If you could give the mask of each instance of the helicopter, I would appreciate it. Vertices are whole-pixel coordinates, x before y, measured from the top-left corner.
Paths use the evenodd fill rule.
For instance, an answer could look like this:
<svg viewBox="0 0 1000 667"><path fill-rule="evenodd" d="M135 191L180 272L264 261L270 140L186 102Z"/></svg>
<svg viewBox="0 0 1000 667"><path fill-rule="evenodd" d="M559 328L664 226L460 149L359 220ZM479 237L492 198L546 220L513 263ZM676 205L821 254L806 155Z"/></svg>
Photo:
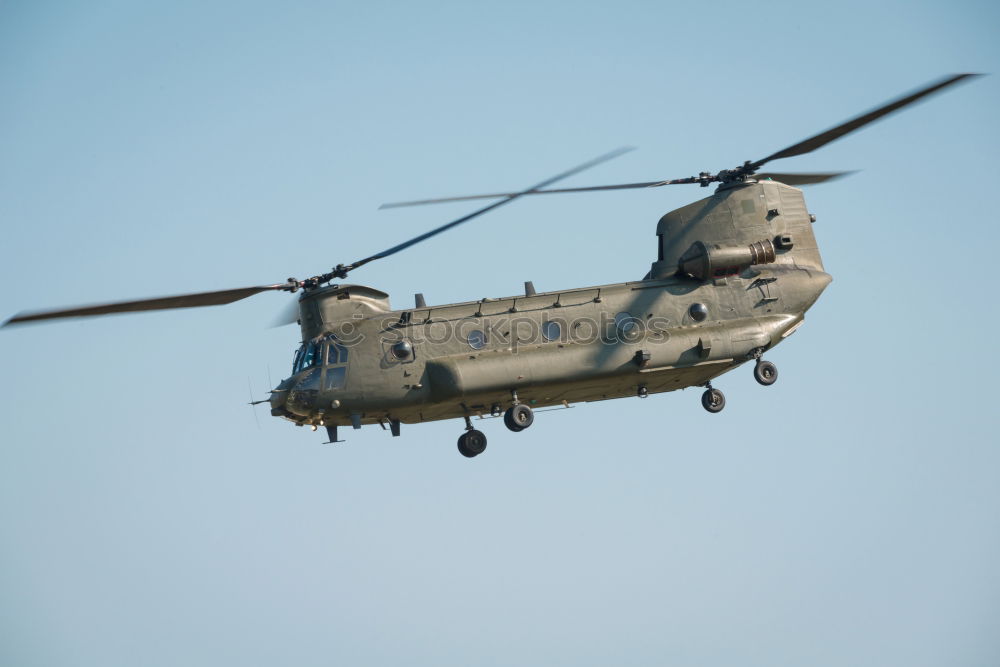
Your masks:
<svg viewBox="0 0 1000 667"><path fill-rule="evenodd" d="M487 437L473 425L473 418L501 417L509 431L520 432L533 425L536 410L564 408L576 403L647 395L702 386L701 404L710 414L723 411L727 399L712 381L751 361L755 380L765 387L777 382L778 366L762 357L801 327L805 315L833 279L824 268L801 186L832 181L851 172L805 173L759 172L766 163L809 153L895 111L979 74L953 74L761 159L729 169L676 179L586 187L550 188L555 183L632 150L620 148L520 191L397 202L383 208L492 198L495 202L383 251L305 279L290 278L279 283L147 299L20 313L6 321L3 327L53 319L229 304L270 290L299 295L287 323L298 322L302 334L290 374L266 398L272 415L315 430L323 427L330 443L340 442L338 428L378 425L399 437L402 425L457 418L465 422L456 447L468 459L485 452ZM340 282L362 266L393 255L524 196L658 187L678 184L717 185L712 195L662 215L656 229L657 257L641 280L539 293L529 281L520 295L430 306L416 293L413 308L392 309L388 294L370 286Z"/></svg>

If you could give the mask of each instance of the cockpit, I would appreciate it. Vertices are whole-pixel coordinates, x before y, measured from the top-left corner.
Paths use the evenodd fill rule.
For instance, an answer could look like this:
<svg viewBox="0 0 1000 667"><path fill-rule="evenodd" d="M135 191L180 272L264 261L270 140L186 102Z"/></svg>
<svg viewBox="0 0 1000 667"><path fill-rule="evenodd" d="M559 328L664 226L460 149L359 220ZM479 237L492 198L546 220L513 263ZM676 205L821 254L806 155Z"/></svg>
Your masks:
<svg viewBox="0 0 1000 667"><path fill-rule="evenodd" d="M293 364L293 375L309 368L323 366L337 366L342 370L339 374L342 378L346 370L344 366L348 360L348 348L344 345L332 334L304 343L295 353ZM331 373L335 376L339 373Z"/></svg>

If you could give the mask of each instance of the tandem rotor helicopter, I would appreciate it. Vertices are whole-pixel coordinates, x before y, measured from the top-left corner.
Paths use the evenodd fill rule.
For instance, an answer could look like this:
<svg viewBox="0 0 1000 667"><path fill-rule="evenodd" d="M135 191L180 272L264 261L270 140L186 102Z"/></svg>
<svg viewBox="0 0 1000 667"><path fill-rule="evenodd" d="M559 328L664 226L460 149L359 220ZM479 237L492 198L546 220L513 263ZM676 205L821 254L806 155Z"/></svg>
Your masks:
<svg viewBox="0 0 1000 667"><path fill-rule="evenodd" d="M768 162L809 153L890 113L977 74L952 75L766 157L729 169L685 178L625 184L555 189L549 185L628 151L622 148L518 192L414 201L385 205L398 206L478 199L498 201L384 251L303 280L225 290L18 314L3 326L61 318L228 304L267 291L299 292L297 319L303 340L294 357L292 373L269 393L270 414L316 430L324 426L330 442L338 442L338 427L378 424L398 437L401 425L455 418L465 419L465 430L457 441L460 454L472 458L486 450L487 437L473 426L472 417L502 416L508 429L517 433L532 425L536 408L664 392L695 386L704 387L702 406L714 414L725 408L725 396L711 381L751 360L756 381L767 387L778 379L777 367L762 355L799 329L805 314L832 280L824 269L803 194L794 186L826 182L845 173L757 173ZM387 293L364 285L331 283L371 262L388 257L526 195L718 183L713 195L663 215L657 226L657 257L643 280L541 293L528 282L522 295L429 307L419 293L412 308L392 310Z"/></svg>

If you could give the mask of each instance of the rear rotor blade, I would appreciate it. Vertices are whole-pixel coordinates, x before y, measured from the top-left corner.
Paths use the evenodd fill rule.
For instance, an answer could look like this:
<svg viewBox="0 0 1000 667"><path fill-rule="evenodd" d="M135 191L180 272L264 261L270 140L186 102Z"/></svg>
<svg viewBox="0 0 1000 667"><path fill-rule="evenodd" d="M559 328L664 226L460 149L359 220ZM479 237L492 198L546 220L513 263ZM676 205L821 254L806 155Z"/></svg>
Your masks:
<svg viewBox="0 0 1000 667"><path fill-rule="evenodd" d="M771 180L794 186L824 183L857 173L857 171L846 171L842 172L810 173L776 173L772 172L755 174L754 179L759 180Z"/></svg>
<svg viewBox="0 0 1000 667"><path fill-rule="evenodd" d="M279 285L259 286L172 296L69 308L65 309L19 313L5 322L4 327L11 325L50 319L93 316L106 314L222 305L238 301L265 291L280 290L289 290L289 284L277 284Z"/></svg>
<svg viewBox="0 0 1000 667"><path fill-rule="evenodd" d="M407 201L382 204L379 208L383 209L450 202L518 196L520 194L530 194L530 195L608 190L642 188L653 187L677 183L684 183L697 182L697 178L690 179L679 179L671 181L653 181L637 183L569 188L551 189L542 189L520 193L496 193Z"/></svg>
<svg viewBox="0 0 1000 667"><path fill-rule="evenodd" d="M773 160L809 153L843 136L926 97L964 80L981 76L973 73L963 73L950 76L908 95L888 103L853 119L755 162L748 161L736 169L722 171L717 174L702 173L698 176L668 180L573 188L545 189L538 188L520 193L498 193L407 201L383 204L380 208L389 208L480 199L520 196L526 194L546 194L645 188L676 184L694 184L707 185L714 182L726 182L744 179L752 175L764 164ZM792 185L804 185L826 182L854 172L833 172L812 174L777 174L761 175L757 178L770 178Z"/></svg>
<svg viewBox="0 0 1000 667"><path fill-rule="evenodd" d="M754 170L770 161L809 153L841 137L938 91L971 77L977 77L983 75L972 73L963 73L950 76L898 99L881 106L857 117L798 143L788 147L752 164Z"/></svg>
<svg viewBox="0 0 1000 667"><path fill-rule="evenodd" d="M534 194L546 186L621 155L635 149L631 147L623 147L589 161L541 182L525 190L519 192L500 195L503 199L455 220L381 252L343 267L337 267L342 270L341 277L348 271L358 268L372 261L390 256L470 220L482 214L506 204L526 194Z"/></svg>

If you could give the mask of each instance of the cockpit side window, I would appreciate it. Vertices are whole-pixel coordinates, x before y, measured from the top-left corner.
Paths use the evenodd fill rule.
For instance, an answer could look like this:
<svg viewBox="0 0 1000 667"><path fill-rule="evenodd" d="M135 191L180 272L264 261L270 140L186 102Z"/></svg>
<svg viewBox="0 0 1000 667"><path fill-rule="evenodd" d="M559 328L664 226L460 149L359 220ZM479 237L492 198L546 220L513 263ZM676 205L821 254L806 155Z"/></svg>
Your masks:
<svg viewBox="0 0 1000 667"><path fill-rule="evenodd" d="M331 341L328 345L327 350L327 364L330 365L339 364L339 355L338 346Z"/></svg>
<svg viewBox="0 0 1000 667"><path fill-rule="evenodd" d="M324 371L324 388L329 391L343 388L345 386L347 369L348 351L347 347L339 343L334 334L328 334L325 339L326 361L327 367Z"/></svg>
<svg viewBox="0 0 1000 667"><path fill-rule="evenodd" d="M327 365L342 364L348 362L348 348L337 342L335 336L331 335L327 338Z"/></svg>
<svg viewBox="0 0 1000 667"><path fill-rule="evenodd" d="M338 367L330 368L326 370L324 389L328 390L341 389L345 384L346 372L347 368L343 365Z"/></svg>

